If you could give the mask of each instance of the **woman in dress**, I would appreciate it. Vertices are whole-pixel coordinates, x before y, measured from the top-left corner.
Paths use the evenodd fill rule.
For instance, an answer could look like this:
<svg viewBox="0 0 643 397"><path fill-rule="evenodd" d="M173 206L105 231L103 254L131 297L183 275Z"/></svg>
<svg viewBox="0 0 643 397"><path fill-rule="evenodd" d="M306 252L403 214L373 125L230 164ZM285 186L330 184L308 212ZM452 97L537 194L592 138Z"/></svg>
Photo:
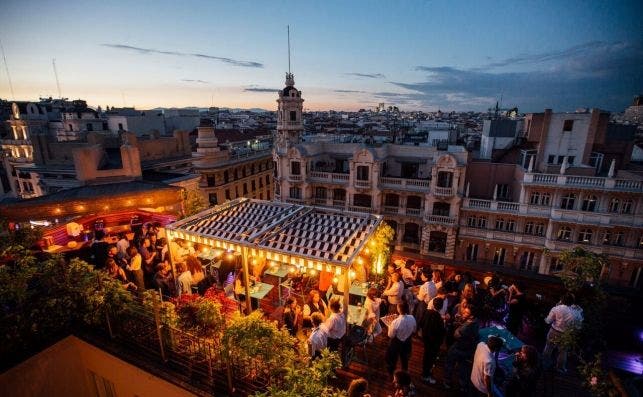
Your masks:
<svg viewBox="0 0 643 397"><path fill-rule="evenodd" d="M138 251L136 247L130 246L127 253L130 258L130 261L126 269L131 272L133 281L136 286L138 292L141 293L145 290L144 275L142 265L142 258Z"/></svg>

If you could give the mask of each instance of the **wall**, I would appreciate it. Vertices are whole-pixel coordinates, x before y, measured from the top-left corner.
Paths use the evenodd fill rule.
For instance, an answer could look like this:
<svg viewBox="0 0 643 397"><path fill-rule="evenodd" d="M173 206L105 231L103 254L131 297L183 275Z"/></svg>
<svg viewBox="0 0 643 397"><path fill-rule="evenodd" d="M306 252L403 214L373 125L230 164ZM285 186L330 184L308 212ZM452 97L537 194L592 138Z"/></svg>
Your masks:
<svg viewBox="0 0 643 397"><path fill-rule="evenodd" d="M466 181L469 182L469 196L475 198L492 199L494 190L496 184L507 184L512 186L512 195L516 198L519 193L514 186L514 175L517 165L513 164L494 163L486 162L470 162L467 168L466 175Z"/></svg>
<svg viewBox="0 0 643 397"><path fill-rule="evenodd" d="M0 375L0 387L4 395L29 397L44 396L97 396L94 384L93 373L113 386L114 396L193 396L193 394L121 360L73 336L70 336L4 373Z"/></svg>

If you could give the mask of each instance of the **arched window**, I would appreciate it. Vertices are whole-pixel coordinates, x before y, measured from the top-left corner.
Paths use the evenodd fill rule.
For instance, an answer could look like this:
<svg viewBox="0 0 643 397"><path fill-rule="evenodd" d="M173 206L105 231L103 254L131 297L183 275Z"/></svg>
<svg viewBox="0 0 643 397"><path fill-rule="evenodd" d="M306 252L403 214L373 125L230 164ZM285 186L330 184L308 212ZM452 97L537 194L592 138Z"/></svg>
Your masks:
<svg viewBox="0 0 643 397"><path fill-rule="evenodd" d="M544 236L544 232L545 228L544 223L539 223L535 225L535 232L534 234L538 236Z"/></svg>
<svg viewBox="0 0 643 397"><path fill-rule="evenodd" d="M541 202L539 203L543 206L550 206L551 202L551 194L549 193L543 193L541 197Z"/></svg>
<svg viewBox="0 0 643 397"><path fill-rule="evenodd" d="M578 241L580 243L587 243L587 244L591 243L593 232L591 229L582 229L579 234Z"/></svg>
<svg viewBox="0 0 643 397"><path fill-rule="evenodd" d="M530 204L533 205L540 205L541 197L541 193L539 192L532 192L531 196L530 197Z"/></svg>
<svg viewBox="0 0 643 397"><path fill-rule="evenodd" d="M562 226L558 231L558 232L557 236L558 240L569 241L571 240L571 228L567 226Z"/></svg>
<svg viewBox="0 0 643 397"><path fill-rule="evenodd" d="M594 195L590 195L584 197L581 210L584 211L592 212L596 211L597 197Z"/></svg>
<svg viewBox="0 0 643 397"><path fill-rule="evenodd" d="M503 218L497 218L495 222L495 229L498 230L503 230L504 228L505 222Z"/></svg>
<svg viewBox="0 0 643 397"><path fill-rule="evenodd" d="M575 201L576 197L576 194L572 193L568 193L562 197L560 206L562 209L573 210L574 208Z"/></svg>
<svg viewBox="0 0 643 397"><path fill-rule="evenodd" d="M629 199L625 200L624 199L621 209L621 213L624 214L631 214L633 209L633 200Z"/></svg>
<svg viewBox="0 0 643 397"><path fill-rule="evenodd" d="M534 234L534 222L526 222L524 232L526 234Z"/></svg>

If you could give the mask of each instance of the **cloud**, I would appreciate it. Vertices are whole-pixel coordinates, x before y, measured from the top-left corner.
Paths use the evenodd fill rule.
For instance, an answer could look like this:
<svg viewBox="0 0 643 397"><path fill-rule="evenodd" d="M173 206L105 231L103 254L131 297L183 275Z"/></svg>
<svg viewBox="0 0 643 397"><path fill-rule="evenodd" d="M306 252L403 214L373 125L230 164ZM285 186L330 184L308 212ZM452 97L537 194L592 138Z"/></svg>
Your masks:
<svg viewBox="0 0 643 397"><path fill-rule="evenodd" d="M250 92L269 93L276 93L280 90L276 88L269 88L253 86L248 87L244 88L244 92Z"/></svg>
<svg viewBox="0 0 643 397"><path fill-rule="evenodd" d="M181 81L186 82L190 82L202 84L209 84L209 82L207 81L202 80L198 79L181 79Z"/></svg>
<svg viewBox="0 0 643 397"><path fill-rule="evenodd" d="M381 79L386 77L382 74L378 73L371 74L367 73L349 72L351 73L345 73L345 75L358 77L376 79Z"/></svg>
<svg viewBox="0 0 643 397"><path fill-rule="evenodd" d="M334 92L339 93L367 93L364 91L356 90L340 89L335 89Z"/></svg>
<svg viewBox="0 0 643 397"><path fill-rule="evenodd" d="M136 52L140 54L158 54L174 56L185 56L219 61L233 66L253 68L263 68L264 64L254 61L243 61L230 58L198 53L187 53L176 51L159 50L155 49L138 47L121 44L113 44L105 43L100 45L102 46L122 50Z"/></svg>
<svg viewBox="0 0 643 397"><path fill-rule="evenodd" d="M423 82L391 82L396 86L411 92L399 95L400 99L420 102L424 108L439 108L453 110L485 110L493 106L502 94L504 107L518 106L521 111L541 111L545 108L552 108L558 111L568 111L583 107L592 107L620 111L627 107L634 96L643 90L643 41L606 43L602 42L591 42L556 51L532 55L521 55L490 63L477 68L465 69L448 66L417 66L415 70L427 73ZM496 71L495 68L528 66L527 70Z"/></svg>

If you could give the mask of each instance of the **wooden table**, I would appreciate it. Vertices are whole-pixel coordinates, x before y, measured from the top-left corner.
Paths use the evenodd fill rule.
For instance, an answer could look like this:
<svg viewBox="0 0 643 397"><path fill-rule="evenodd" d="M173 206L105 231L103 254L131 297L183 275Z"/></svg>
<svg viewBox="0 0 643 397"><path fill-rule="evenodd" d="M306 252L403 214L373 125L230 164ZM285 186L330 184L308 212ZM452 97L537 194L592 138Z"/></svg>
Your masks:
<svg viewBox="0 0 643 397"><path fill-rule="evenodd" d="M283 303L282 300L282 290L281 292L283 278L287 276L289 272L289 266L282 264L278 266L273 266L267 269L264 273L264 275L274 276L278 278L278 296L279 302L280 307Z"/></svg>
<svg viewBox="0 0 643 397"><path fill-rule="evenodd" d="M255 286L250 287L250 297L259 300L263 298L275 287L271 284L259 282L254 285ZM245 287L237 294L245 296Z"/></svg>

